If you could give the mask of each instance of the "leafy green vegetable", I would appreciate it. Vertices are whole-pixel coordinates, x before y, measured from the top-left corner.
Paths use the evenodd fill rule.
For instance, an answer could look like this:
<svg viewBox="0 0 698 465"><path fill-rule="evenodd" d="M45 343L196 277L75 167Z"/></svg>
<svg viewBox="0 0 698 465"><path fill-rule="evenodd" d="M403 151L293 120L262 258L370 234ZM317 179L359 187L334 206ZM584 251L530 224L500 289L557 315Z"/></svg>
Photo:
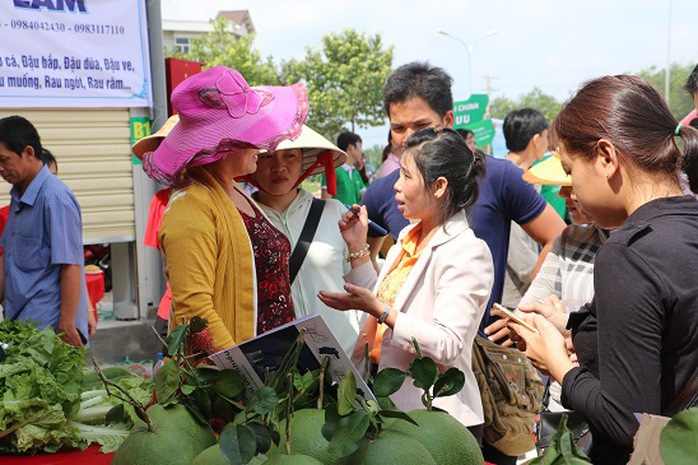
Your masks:
<svg viewBox="0 0 698 465"><path fill-rule="evenodd" d="M121 405L121 401L108 395L101 382L97 384L88 372L87 383L83 384L85 357L85 350L65 343L49 328L39 331L34 325L11 321L2 321L0 325L0 341L8 345L6 361L0 365L0 453L33 453L38 451L55 452L63 447L85 449L92 441L101 444L103 452L114 451L129 433L131 428L139 421L131 405L124 408L124 421L114 426L99 426L107 423L107 415L116 405ZM118 379L118 383L139 400L146 402L150 399L152 387L149 381L120 369L114 369L109 372Z"/></svg>
<svg viewBox="0 0 698 465"><path fill-rule="evenodd" d="M0 451L17 453L38 450L54 451L64 446L87 447L74 438L74 430L66 425L67 417L78 411L81 399L82 368L85 362L85 349L65 344L50 327L39 332L34 325L6 320L0 323L0 341L8 345L6 360L0 367L0 428L4 437L0 443Z"/></svg>

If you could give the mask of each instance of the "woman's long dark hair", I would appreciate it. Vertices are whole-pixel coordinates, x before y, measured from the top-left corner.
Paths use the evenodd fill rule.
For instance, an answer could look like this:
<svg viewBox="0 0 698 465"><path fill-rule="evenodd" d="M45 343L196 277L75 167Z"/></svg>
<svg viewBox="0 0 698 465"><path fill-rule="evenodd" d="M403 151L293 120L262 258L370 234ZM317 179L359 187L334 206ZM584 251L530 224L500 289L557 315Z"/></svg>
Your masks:
<svg viewBox="0 0 698 465"><path fill-rule="evenodd" d="M410 136L406 143L406 149L413 158L418 169L424 181L425 188L429 189L438 178L443 177L448 181L446 199L441 208L439 215L442 224L459 211L466 210L476 202L479 193L478 184L478 178L485 172L485 160L481 155L475 154L466 146L463 137L453 130L445 128L432 128L420 129Z"/></svg>

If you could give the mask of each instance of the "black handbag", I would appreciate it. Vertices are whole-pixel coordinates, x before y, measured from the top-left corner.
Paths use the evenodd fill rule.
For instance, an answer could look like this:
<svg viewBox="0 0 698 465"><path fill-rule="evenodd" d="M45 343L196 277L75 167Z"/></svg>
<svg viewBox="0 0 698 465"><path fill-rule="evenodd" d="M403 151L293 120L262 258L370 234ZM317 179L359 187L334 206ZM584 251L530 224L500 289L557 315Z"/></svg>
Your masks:
<svg viewBox="0 0 698 465"><path fill-rule="evenodd" d="M550 445L553 437L558 429L561 420L564 415L568 416L567 425L573 440L582 451L588 455L591 445L592 436L588 425L581 415L572 410L554 411L549 411L550 387L551 382L548 378L545 388L541 409L536 417L534 429L536 448L540 456Z"/></svg>

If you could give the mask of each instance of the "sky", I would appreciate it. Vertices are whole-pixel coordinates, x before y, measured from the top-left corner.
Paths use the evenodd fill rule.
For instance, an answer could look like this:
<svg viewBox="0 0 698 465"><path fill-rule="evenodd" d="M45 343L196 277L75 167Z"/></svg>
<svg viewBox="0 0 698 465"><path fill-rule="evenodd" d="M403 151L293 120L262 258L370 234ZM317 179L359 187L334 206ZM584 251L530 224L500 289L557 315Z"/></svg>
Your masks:
<svg viewBox="0 0 698 465"><path fill-rule="evenodd" d="M323 35L352 28L370 35L380 32L385 46L394 46L393 67L415 60L426 60L445 69L454 79L453 100L467 100L472 74L472 90L476 93L486 93L486 75L490 75L490 98L503 96L514 99L536 87L564 102L586 80L602 75L635 72L653 66L664 68L669 61L691 66L698 62L698 9L692 0L438 0L308 0L265 0L243 1L219 0L162 0L162 19L209 20L222 10L249 10L257 34L254 45L264 56L271 55L276 63L293 58L303 58L306 47L320 48ZM365 147L385 143L388 126L360 130ZM442 35L437 31L445 31L457 39Z"/></svg>

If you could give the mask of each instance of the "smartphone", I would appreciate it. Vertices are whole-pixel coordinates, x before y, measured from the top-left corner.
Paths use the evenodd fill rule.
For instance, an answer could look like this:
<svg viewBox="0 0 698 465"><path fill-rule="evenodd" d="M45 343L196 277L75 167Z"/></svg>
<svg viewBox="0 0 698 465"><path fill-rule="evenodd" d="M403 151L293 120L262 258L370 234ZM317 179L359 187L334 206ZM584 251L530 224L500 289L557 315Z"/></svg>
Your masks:
<svg viewBox="0 0 698 465"><path fill-rule="evenodd" d="M539 334L539 331L524 320L518 315L507 308L497 303L493 303L493 307L497 310L503 313L508 318L516 322L521 325L528 330L537 334Z"/></svg>

